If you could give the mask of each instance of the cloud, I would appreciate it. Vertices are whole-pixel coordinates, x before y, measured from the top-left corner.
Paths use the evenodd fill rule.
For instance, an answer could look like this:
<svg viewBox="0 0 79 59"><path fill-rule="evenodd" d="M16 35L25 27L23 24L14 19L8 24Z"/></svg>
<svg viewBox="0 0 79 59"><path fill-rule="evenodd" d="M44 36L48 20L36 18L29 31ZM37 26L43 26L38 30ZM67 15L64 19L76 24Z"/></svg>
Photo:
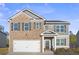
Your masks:
<svg viewBox="0 0 79 59"><path fill-rule="evenodd" d="M0 11L9 11L10 10L8 7L7 8L5 3L0 3Z"/></svg>
<svg viewBox="0 0 79 59"><path fill-rule="evenodd" d="M25 6L28 8L30 8L30 5L28 4Z"/></svg>
<svg viewBox="0 0 79 59"><path fill-rule="evenodd" d="M14 12L19 12L21 10L19 9L18 9Z"/></svg>
<svg viewBox="0 0 79 59"><path fill-rule="evenodd" d="M1 19L0 22L7 22L7 20L5 19Z"/></svg>
<svg viewBox="0 0 79 59"><path fill-rule="evenodd" d="M78 23L79 25L79 19L69 19L71 20L66 20L70 22L70 23L69 27L71 32L72 30L75 35L79 29Z"/></svg>
<svg viewBox="0 0 79 59"><path fill-rule="evenodd" d="M2 7L5 7L5 4L4 3L0 3L1 8Z"/></svg>
<svg viewBox="0 0 79 59"><path fill-rule="evenodd" d="M48 6L48 3L44 3L45 6Z"/></svg>
<svg viewBox="0 0 79 59"><path fill-rule="evenodd" d="M56 10L52 9L50 9L42 11L44 14L49 14L54 12Z"/></svg>
<svg viewBox="0 0 79 59"><path fill-rule="evenodd" d="M5 3L0 3L0 20L3 19L9 18L7 17L9 14L11 13L8 13L12 11L7 7Z"/></svg>
<svg viewBox="0 0 79 59"><path fill-rule="evenodd" d="M0 13L0 18L4 17L3 16L3 13Z"/></svg>

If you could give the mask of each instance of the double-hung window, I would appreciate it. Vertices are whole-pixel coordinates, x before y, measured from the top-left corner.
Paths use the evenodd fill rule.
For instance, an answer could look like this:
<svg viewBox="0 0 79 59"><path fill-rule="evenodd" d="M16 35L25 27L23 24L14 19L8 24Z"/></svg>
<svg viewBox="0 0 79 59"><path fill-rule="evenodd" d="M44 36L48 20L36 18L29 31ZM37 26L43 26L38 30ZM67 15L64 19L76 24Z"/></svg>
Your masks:
<svg viewBox="0 0 79 59"><path fill-rule="evenodd" d="M40 29L41 27L41 22L34 22L34 28L36 29Z"/></svg>
<svg viewBox="0 0 79 59"><path fill-rule="evenodd" d="M60 39L57 39L56 41L56 45L58 45L59 47L60 43Z"/></svg>
<svg viewBox="0 0 79 59"><path fill-rule="evenodd" d="M48 30L48 26L45 26L45 30Z"/></svg>
<svg viewBox="0 0 79 59"><path fill-rule="evenodd" d="M29 31L29 23L24 23L24 31Z"/></svg>
<svg viewBox="0 0 79 59"><path fill-rule="evenodd" d="M66 44L66 39L56 39L56 45L59 46L65 46Z"/></svg>
<svg viewBox="0 0 79 59"><path fill-rule="evenodd" d="M61 45L66 45L66 39L61 39Z"/></svg>
<svg viewBox="0 0 79 59"><path fill-rule="evenodd" d="M31 30L31 22L26 22L28 23L22 23L22 29L23 31L27 31Z"/></svg>
<svg viewBox="0 0 79 59"><path fill-rule="evenodd" d="M65 26L63 25L56 25L55 30L57 32L65 32Z"/></svg>
<svg viewBox="0 0 79 59"><path fill-rule="evenodd" d="M14 26L12 26L14 31L19 31L20 29L20 23L13 23L12 25Z"/></svg>

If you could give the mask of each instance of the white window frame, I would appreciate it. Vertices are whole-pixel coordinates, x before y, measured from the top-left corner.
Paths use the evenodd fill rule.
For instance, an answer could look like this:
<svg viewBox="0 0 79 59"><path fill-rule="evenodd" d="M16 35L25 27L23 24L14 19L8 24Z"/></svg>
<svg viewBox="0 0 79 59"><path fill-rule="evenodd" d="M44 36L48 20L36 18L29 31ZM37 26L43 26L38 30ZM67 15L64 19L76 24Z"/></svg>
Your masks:
<svg viewBox="0 0 79 59"><path fill-rule="evenodd" d="M62 32L62 31L60 30L62 29L61 26L63 26L64 28L63 27L64 31L63 30L64 33L65 31L65 26L63 25L55 25L55 28L56 32ZM56 27L59 26L59 28ZM56 30L59 29L59 31Z"/></svg>
<svg viewBox="0 0 79 59"><path fill-rule="evenodd" d="M45 25L45 31L49 29L48 25ZM46 27L47 27L47 28L46 29Z"/></svg>
<svg viewBox="0 0 79 59"><path fill-rule="evenodd" d="M26 32L28 32L29 30L29 22L26 24L28 24L28 30L26 31L25 28L26 26L25 25L26 23L24 23L24 31Z"/></svg>
<svg viewBox="0 0 79 59"><path fill-rule="evenodd" d="M35 29L40 29L42 26L41 27L40 23L43 24L40 22L35 22L36 24L35 25ZM38 24L38 25L37 26L37 24Z"/></svg>
<svg viewBox="0 0 79 59"><path fill-rule="evenodd" d="M18 31L20 30L15 30L14 28L15 26L14 25L19 23L13 23L13 31ZM19 26L18 27L19 29Z"/></svg>
<svg viewBox="0 0 79 59"><path fill-rule="evenodd" d="M61 39L60 43L62 40L64 40L65 40L65 41L64 41L65 45L60 44L62 45L60 46L66 46L66 42L66 39Z"/></svg>
<svg viewBox="0 0 79 59"><path fill-rule="evenodd" d="M58 38L60 39L55 39L57 40L55 41L60 40L59 43L59 45L57 45L57 42L56 45L58 46L66 46L66 38L61 39L63 38ZM61 44L61 40L65 40L64 44L65 42L65 45L63 45Z"/></svg>

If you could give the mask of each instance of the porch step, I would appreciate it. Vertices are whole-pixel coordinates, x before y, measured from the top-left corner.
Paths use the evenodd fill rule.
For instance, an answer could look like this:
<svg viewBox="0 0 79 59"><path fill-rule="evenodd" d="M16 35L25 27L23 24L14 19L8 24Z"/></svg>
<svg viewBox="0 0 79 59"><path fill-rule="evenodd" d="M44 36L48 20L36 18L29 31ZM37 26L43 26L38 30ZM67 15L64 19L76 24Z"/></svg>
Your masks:
<svg viewBox="0 0 79 59"><path fill-rule="evenodd" d="M54 52L50 50L47 50L43 53L48 54L54 54Z"/></svg>

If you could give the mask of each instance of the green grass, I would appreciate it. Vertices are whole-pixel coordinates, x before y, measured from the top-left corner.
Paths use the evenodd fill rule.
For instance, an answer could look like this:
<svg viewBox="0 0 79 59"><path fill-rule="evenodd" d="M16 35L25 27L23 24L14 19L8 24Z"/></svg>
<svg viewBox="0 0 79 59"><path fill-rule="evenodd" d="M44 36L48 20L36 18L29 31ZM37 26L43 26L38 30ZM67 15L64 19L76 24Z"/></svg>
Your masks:
<svg viewBox="0 0 79 59"><path fill-rule="evenodd" d="M0 48L0 54L3 55L7 54L8 52L8 48Z"/></svg>

